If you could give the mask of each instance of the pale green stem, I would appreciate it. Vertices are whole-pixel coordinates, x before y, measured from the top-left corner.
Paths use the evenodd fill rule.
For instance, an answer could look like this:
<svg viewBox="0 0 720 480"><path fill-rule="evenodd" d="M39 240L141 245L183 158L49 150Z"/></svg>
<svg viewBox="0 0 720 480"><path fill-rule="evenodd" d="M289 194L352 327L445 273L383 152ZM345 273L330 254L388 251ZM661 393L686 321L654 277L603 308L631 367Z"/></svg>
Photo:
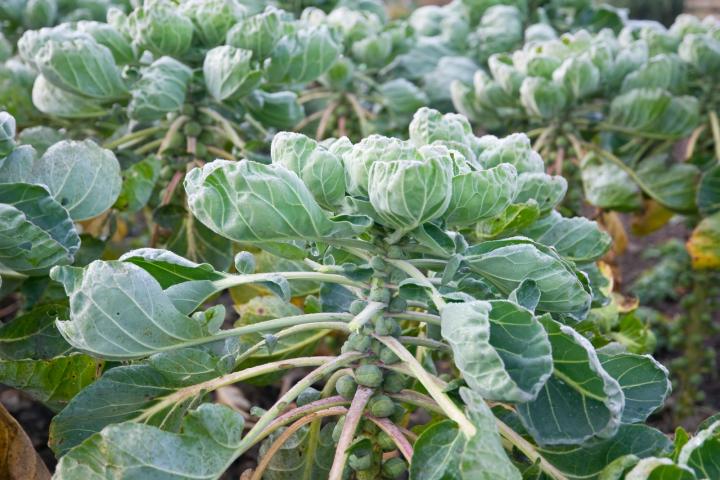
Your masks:
<svg viewBox="0 0 720 480"><path fill-rule="evenodd" d="M219 113L207 107L199 108L199 111L207 115L219 123L228 139L239 149L244 150L245 146L245 142L240 138L237 132L229 121Z"/></svg>
<svg viewBox="0 0 720 480"><path fill-rule="evenodd" d="M269 133L260 122L257 121L253 116L248 113L246 113L244 117L245 120L263 135L267 137Z"/></svg>
<svg viewBox="0 0 720 480"><path fill-rule="evenodd" d="M502 421L496 418L496 422L500 435L510 442L516 448L520 451L533 463L538 463L543 472L555 480L567 480L567 477L551 464L539 453L534 446Z"/></svg>
<svg viewBox="0 0 720 480"><path fill-rule="evenodd" d="M238 275L228 275L221 279L213 282L214 286L219 290L221 290L245 284L271 281L278 276L283 277L288 280L300 280L333 283L356 287L357 288L367 288L368 284L352 280L342 275L316 272L296 271L290 271L288 272L279 272Z"/></svg>
<svg viewBox="0 0 720 480"><path fill-rule="evenodd" d="M310 330L338 330L348 332L349 330L347 323L337 322L315 322L311 323L302 324L287 328L273 334L274 337L278 339L293 335L300 332ZM266 340L262 340L251 347L238 356L235 361L235 366L239 365L256 353L267 344Z"/></svg>
<svg viewBox="0 0 720 480"><path fill-rule="evenodd" d="M318 356L313 357L304 357L289 359L273 362L234 372L194 385L183 388L163 398L131 421L139 422L148 419L168 407L184 400L195 396L203 392L213 391L221 387L229 385L262 375L275 372L286 369L304 367L321 366L336 359L338 357Z"/></svg>
<svg viewBox="0 0 720 480"><path fill-rule="evenodd" d="M405 347L396 338L388 336L377 336L376 338L393 351L408 368L415 378L419 380L431 396L445 413L446 416L456 422L467 438L470 438L476 434L477 430L476 428L465 415L459 407L452 401L434 379Z"/></svg>
<svg viewBox="0 0 720 480"><path fill-rule="evenodd" d="M411 345L433 349L447 352L451 351L450 347L446 344L442 342L426 338L411 336L402 336L398 338L402 344Z"/></svg>
<svg viewBox="0 0 720 480"><path fill-rule="evenodd" d="M340 312L325 312L321 313L305 314L283 317L225 330L221 330L214 335L203 339L205 342L252 333L264 332L303 324L308 325L318 323L323 323L323 325L328 325L323 322L345 321L350 322L353 318L352 314Z"/></svg>
<svg viewBox="0 0 720 480"><path fill-rule="evenodd" d="M164 140L160 139L156 139L141 146L134 150L135 153L140 154L144 154L153 150L159 146L162 142Z"/></svg>
<svg viewBox="0 0 720 480"><path fill-rule="evenodd" d="M103 144L103 148L113 149L127 143L131 142L135 140L141 139L158 132L165 130L166 126L157 126L151 127L128 134L111 141L107 142Z"/></svg>
<svg viewBox="0 0 720 480"><path fill-rule="evenodd" d="M348 449L351 443L366 406L370 398L373 394L374 390L370 388L359 386L346 415L345 419L336 448L334 459L329 473L328 480L342 480L343 473Z"/></svg>
<svg viewBox="0 0 720 480"><path fill-rule="evenodd" d="M336 357L310 357L323 359L322 363L319 363L320 366L294 385L294 386L278 399L274 405L262 415L255 425L244 437L236 449L232 459L228 462L228 466L236 458L241 455L255 444L264 431L270 424L301 392L332 372L362 357L363 354L355 352L349 352Z"/></svg>
<svg viewBox="0 0 720 480"><path fill-rule="evenodd" d="M432 300L440 311L446 304L439 292L429 279L419 270L413 265L407 261L399 259L385 258L385 261L403 271L411 277L419 281L426 288L430 291Z"/></svg>
<svg viewBox="0 0 720 480"><path fill-rule="evenodd" d="M28 278L28 276L18 272L11 270L7 270L0 268L0 277L7 278L17 279L22 280Z"/></svg>
<svg viewBox="0 0 720 480"><path fill-rule="evenodd" d="M178 133L180 129L185 123L189 121L189 117L184 115L183 115L176 118L172 123L168 129L166 133L160 142L158 150L158 154L161 154L169 148L172 142L174 135Z"/></svg>
<svg viewBox="0 0 720 480"><path fill-rule="evenodd" d="M718 119L718 114L714 111L710 111L709 116L711 127L713 137L716 160L720 163L720 122Z"/></svg>
<svg viewBox="0 0 720 480"><path fill-rule="evenodd" d="M421 312L406 311L402 313L388 313L384 316L395 318L401 320L407 320L427 323L437 325L441 325L441 317L437 315Z"/></svg>
<svg viewBox="0 0 720 480"><path fill-rule="evenodd" d="M348 325L350 331L356 332L364 325L369 321L377 314L383 310L387 306L381 302L374 302L370 301L360 313L356 315L353 319Z"/></svg>

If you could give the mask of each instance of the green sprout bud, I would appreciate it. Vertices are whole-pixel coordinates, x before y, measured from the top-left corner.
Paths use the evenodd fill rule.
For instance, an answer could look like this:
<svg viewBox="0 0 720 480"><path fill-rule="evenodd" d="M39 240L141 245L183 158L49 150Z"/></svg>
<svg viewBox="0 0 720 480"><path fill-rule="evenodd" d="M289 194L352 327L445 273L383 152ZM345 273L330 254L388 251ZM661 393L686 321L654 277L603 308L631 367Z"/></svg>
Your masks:
<svg viewBox="0 0 720 480"><path fill-rule="evenodd" d="M183 131L184 134L190 137L197 137L202 131L202 127L199 123L195 122L189 122L184 126Z"/></svg>
<svg viewBox="0 0 720 480"><path fill-rule="evenodd" d="M349 311L352 315L357 315L367 306L367 302L362 300L355 300L350 304Z"/></svg>
<svg viewBox="0 0 720 480"><path fill-rule="evenodd" d="M390 301L388 309L390 312L397 313L404 312L407 308L407 301L399 296L396 296Z"/></svg>
<svg viewBox="0 0 720 480"><path fill-rule="evenodd" d="M393 352L390 348L383 346L379 354L379 358L383 363L387 365L391 365L396 363L400 361L399 357Z"/></svg>
<svg viewBox="0 0 720 480"><path fill-rule="evenodd" d="M370 261L370 265L374 270L382 272L383 270L384 272L387 267L386 263L382 258L378 256L373 256Z"/></svg>
<svg viewBox="0 0 720 480"><path fill-rule="evenodd" d="M355 370L355 379L358 384L361 385L372 388L377 388L383 383L383 375L381 369L375 365L362 365Z"/></svg>
<svg viewBox="0 0 720 480"><path fill-rule="evenodd" d="M355 394L357 389L357 385L355 381L351 375L344 375L337 380L335 387L338 394L344 398L349 400L353 398Z"/></svg>
<svg viewBox="0 0 720 480"><path fill-rule="evenodd" d="M319 400L321 395L320 391L319 391L312 387L308 387L300 393L300 394L297 398L296 403L298 407L303 406L313 402Z"/></svg>
<svg viewBox="0 0 720 480"><path fill-rule="evenodd" d="M358 333L354 333L349 336L346 343L351 350L361 352L366 352L371 346L371 338L366 335Z"/></svg>
<svg viewBox="0 0 720 480"><path fill-rule="evenodd" d="M373 460L371 452L366 452L362 451L364 452L352 453L348 458L348 463L351 468L356 471L360 471L367 470L371 469L373 465Z"/></svg>
<svg viewBox="0 0 720 480"><path fill-rule="evenodd" d="M406 379L404 375L400 373L392 371L390 371L385 374L383 384L383 390L389 393L396 393L401 391L406 385Z"/></svg>
<svg viewBox="0 0 720 480"><path fill-rule="evenodd" d="M382 468L382 472L383 476L387 478L394 479L400 477L407 469L407 464L402 458L398 457L394 457L389 459L383 463Z"/></svg>
<svg viewBox="0 0 720 480"><path fill-rule="evenodd" d="M376 437L376 441L383 451L392 451L397 448L393 438L383 431L381 431Z"/></svg>
<svg viewBox="0 0 720 480"><path fill-rule="evenodd" d="M372 398L369 403L369 407L370 411L374 416L383 418L391 416L395 411L395 404L392 399L384 395L379 395Z"/></svg>
<svg viewBox="0 0 720 480"><path fill-rule="evenodd" d="M377 335L384 336L391 335L396 329L396 323L397 323L394 319L380 316L375 322L375 332Z"/></svg>

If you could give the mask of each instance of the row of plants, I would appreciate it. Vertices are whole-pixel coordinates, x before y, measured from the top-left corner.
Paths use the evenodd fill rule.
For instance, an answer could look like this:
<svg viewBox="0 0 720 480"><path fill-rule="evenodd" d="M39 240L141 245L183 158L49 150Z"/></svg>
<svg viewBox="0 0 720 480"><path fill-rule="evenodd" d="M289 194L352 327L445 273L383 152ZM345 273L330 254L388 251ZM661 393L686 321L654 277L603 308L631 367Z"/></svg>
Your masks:
<svg viewBox="0 0 720 480"><path fill-rule="evenodd" d="M0 289L15 317L0 328L0 381L25 391L55 411L49 444L60 460L54 478L219 478L237 459L260 447L250 478L695 478L714 478L719 423L710 418L694 436L678 429L674 442L645 422L671 392L667 369L648 355L653 338L635 312L624 311L613 291L613 277L601 260L612 240L593 220L565 215L577 211L577 199L562 203L569 186L582 185L590 203L606 210L652 208L703 215L690 249L696 267L712 267L717 187L712 163L717 129L712 81L716 25L683 17L668 32L627 22L622 11L588 2L504 3L461 1L417 9L405 20L391 19L380 2L362 1L300 8L292 2L270 6L227 0L154 1L134 7L105 5L108 21L68 8L35 24L22 18L41 2L11 4L1 11L10 40L2 73L4 113L0 114ZM305 374L270 404L240 412L213 402L214 391L235 383L274 384L290 368ZM690 134L689 164L668 163L670 146ZM501 136L476 136L467 117L422 106L465 113L478 126ZM698 293L706 295L699 272L690 274ZM240 318L228 326L230 304Z"/></svg>

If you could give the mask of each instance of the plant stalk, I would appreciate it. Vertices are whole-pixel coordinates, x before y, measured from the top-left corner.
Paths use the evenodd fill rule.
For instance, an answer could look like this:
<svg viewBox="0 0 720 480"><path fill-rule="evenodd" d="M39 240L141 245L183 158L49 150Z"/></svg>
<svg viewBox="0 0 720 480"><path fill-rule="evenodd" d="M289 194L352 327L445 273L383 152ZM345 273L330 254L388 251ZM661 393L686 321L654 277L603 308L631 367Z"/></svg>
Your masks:
<svg viewBox="0 0 720 480"><path fill-rule="evenodd" d="M343 471L345 466L347 451L351 443L366 406L370 398L373 394L374 390L363 386L359 386L356 392L350 407L348 410L337 445L333 462L328 478L328 480L342 480Z"/></svg>

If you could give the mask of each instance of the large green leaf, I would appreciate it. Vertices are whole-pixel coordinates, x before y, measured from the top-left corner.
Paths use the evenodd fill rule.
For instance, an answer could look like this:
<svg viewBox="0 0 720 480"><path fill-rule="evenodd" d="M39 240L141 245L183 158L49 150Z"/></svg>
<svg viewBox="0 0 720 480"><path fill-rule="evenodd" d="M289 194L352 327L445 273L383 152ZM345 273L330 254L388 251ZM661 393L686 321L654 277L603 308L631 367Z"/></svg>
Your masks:
<svg viewBox="0 0 720 480"><path fill-rule="evenodd" d="M589 153L581 160L581 175L585 197L589 203L600 208L623 211L637 210L641 208L643 204L640 189L625 169L615 164L603 159L595 153Z"/></svg>
<svg viewBox="0 0 720 480"><path fill-rule="evenodd" d="M63 305L47 304L35 308L29 312L19 316L1 326L0 327L0 359L12 360L31 359L48 359L68 353L72 348L61 336L55 325L56 318L65 319L69 317L69 309Z"/></svg>
<svg viewBox="0 0 720 480"><path fill-rule="evenodd" d="M480 220L497 216L510 206L517 194L517 175L516 170L511 164L501 164L495 167L479 171L474 171L454 176L452 180L452 195L449 206L444 215L448 224L461 226L474 224Z"/></svg>
<svg viewBox="0 0 720 480"><path fill-rule="evenodd" d="M552 464L570 480L587 480L596 479L608 464L625 455L633 455L639 458L643 458L655 455L662 455L668 452L672 446L668 437L661 432L645 425L622 425L615 436L609 439L594 440L582 445L572 446L542 447L540 452L546 460Z"/></svg>
<svg viewBox="0 0 720 480"><path fill-rule="evenodd" d="M142 248L128 251L120 257L120 261L129 262L139 266L151 274L164 290L173 285L190 281L203 280L218 280L224 277L209 264L199 264L182 257L171 251L151 248Z"/></svg>
<svg viewBox="0 0 720 480"><path fill-rule="evenodd" d="M228 407L214 404L203 404L185 418L181 434L163 431L156 427L142 424L126 423L108 426L60 459L55 475L58 480L92 480L124 478L178 479L183 478L219 478L235 456L235 451L241 440L244 427L244 417Z"/></svg>
<svg viewBox="0 0 720 480"><path fill-rule="evenodd" d="M10 268L27 274L45 274L52 266L71 263L80 245L80 239L67 211L59 204L43 186L20 183L6 183L0 189L0 262Z"/></svg>
<svg viewBox="0 0 720 480"><path fill-rule="evenodd" d="M670 392L671 386L667 369L650 356L627 353L608 354L604 352L597 352L603 368L619 383L624 395L625 403L622 415L622 423L632 423L645 421L647 417L663 404Z"/></svg>
<svg viewBox="0 0 720 480"><path fill-rule="evenodd" d="M692 212L696 209L695 195L699 172L697 168L690 164L674 162L665 156L659 155L644 159L635 170L635 179L646 194L653 198L669 209L681 212Z"/></svg>
<svg viewBox="0 0 720 480"><path fill-rule="evenodd" d="M682 447L677 461L681 465L688 467L694 470L698 478L709 479L720 478L720 421L716 421L693 437Z"/></svg>
<svg viewBox="0 0 720 480"><path fill-rule="evenodd" d="M259 121L264 125L286 130L293 130L298 123L305 117L305 112L303 106L298 101L298 97L296 93L291 91L267 92L258 89L247 97L247 105L253 117Z"/></svg>
<svg viewBox="0 0 720 480"><path fill-rule="evenodd" d="M419 436L414 445L413 461L410 466L410 480L461 480L459 469L460 459L464 445L465 439L456 424L450 420L444 420L428 427Z"/></svg>
<svg viewBox="0 0 720 480"><path fill-rule="evenodd" d="M554 366L553 374L545 384L536 400L518 406L518 411L524 424L537 442L543 445L582 443L594 437L608 438L614 435L620 425L624 403L624 397L620 385L603 368L594 349L587 339L570 327L561 324L548 317L541 317L540 321L546 328L552 347Z"/></svg>
<svg viewBox="0 0 720 480"><path fill-rule="evenodd" d="M306 425L289 437L274 455L269 463L263 479L268 480L296 480L303 477L303 472L306 467L308 450L308 435L311 426ZM314 451L312 472L310 478L320 480L327 478L334 458L335 448L332 433L336 423L332 422L323 426L316 440L317 444ZM263 458L270 445L286 430L282 428L270 435L260 446L259 457Z"/></svg>
<svg viewBox="0 0 720 480"><path fill-rule="evenodd" d="M232 258L232 242L228 239L218 235L201 223L195 221L189 211L174 230L167 242L166 247L195 262L208 263L217 269L223 271L230 267Z"/></svg>
<svg viewBox="0 0 720 480"><path fill-rule="evenodd" d="M76 348L102 358L113 359L128 359L144 357L156 352L180 347L210 338L221 326L223 318L192 318L179 311L157 281L148 272L131 263L115 261L94 261L84 269L75 267L56 267L51 272L51 278L63 284L70 301L70 321L57 321L57 326L67 341Z"/></svg>
<svg viewBox="0 0 720 480"><path fill-rule="evenodd" d="M485 278L505 294L509 294L525 280L534 280L541 293L538 310L556 313L564 313L579 319L584 318L590 306L591 298L589 288L573 267L548 248L534 243L522 237L515 237L509 239L484 242L469 249L466 259L471 269Z"/></svg>
<svg viewBox="0 0 720 480"><path fill-rule="evenodd" d="M624 480L695 480L697 479L692 470L687 467L675 464L669 458L659 458L651 457L639 461L636 466L625 475Z"/></svg>
<svg viewBox="0 0 720 480"><path fill-rule="evenodd" d="M31 359L19 360L0 360L0 383L26 392L34 398L46 404L54 410L60 410L80 391L96 379L99 375L102 369L103 362L81 354L62 356L46 360L35 360Z"/></svg>
<svg viewBox="0 0 720 480"><path fill-rule="evenodd" d="M227 373L232 369L239 344L234 339L203 346L152 355L145 363L112 368L96 381L80 392L53 420L50 430L50 446L60 456L109 424L135 420L144 415L148 415L144 422L172 430L177 428L184 412L205 395L200 391L189 391L178 402L152 413L147 411L159 401L185 387L189 387Z"/></svg>
<svg viewBox="0 0 720 480"><path fill-rule="evenodd" d="M703 215L708 215L720 210L720 165L716 165L703 173L698 186L697 197L697 202L698 208Z"/></svg>
<svg viewBox="0 0 720 480"><path fill-rule="evenodd" d="M129 212L136 212L145 206L149 201L158 179L160 175L161 165L159 158L151 155L127 168L123 172L122 188L115 206Z"/></svg>
<svg viewBox="0 0 720 480"><path fill-rule="evenodd" d="M538 172L528 172L518 175L518 192L515 198L515 202L522 203L532 200L536 201L540 209L541 213L546 213L553 209L563 198L567 190L567 180L563 177L558 175L554 176Z"/></svg>
<svg viewBox="0 0 720 480"><path fill-rule="evenodd" d="M520 234L547 246L555 248L562 257L577 263L583 263L595 261L604 255L610 247L612 239L609 235L600 229L595 222L582 217L567 218L554 211L548 215L535 222L528 228L521 230Z"/></svg>
<svg viewBox="0 0 720 480"><path fill-rule="evenodd" d="M632 90L614 98L610 106L609 122L613 125L623 128L629 133L639 135L661 136L667 138L678 138L688 135L697 125L699 121L699 102L695 97L685 96L675 96L662 89L648 89L643 88Z"/></svg>
<svg viewBox="0 0 720 480"><path fill-rule="evenodd" d="M98 100L93 99L79 95L69 91L66 91L52 84L42 75L38 75L33 85L32 92L32 102L37 109L46 114L64 118L89 118L102 116L107 114L107 108L103 107Z"/></svg>
<svg viewBox="0 0 720 480"><path fill-rule="evenodd" d="M98 215L112 206L119 195L122 181L120 174L120 166L112 151L100 147L89 139L82 142L70 141L62 141L52 146L38 159L34 162L32 174L34 180L45 185L55 198L69 213L72 219L76 221L88 219Z"/></svg>
<svg viewBox="0 0 720 480"><path fill-rule="evenodd" d="M253 70L250 62L252 55L252 51L237 48L227 45L223 45L210 50L206 55L203 64L203 75L208 92L219 102L234 96L239 97L245 95L255 88L262 78L261 71Z"/></svg>
<svg viewBox="0 0 720 480"><path fill-rule="evenodd" d="M192 70L184 64L170 57L161 57L142 70L141 77L134 85L132 91L132 98L127 108L130 118L140 121L149 121L162 119L167 113L178 111L185 102L186 91L192 76Z"/></svg>
<svg viewBox="0 0 720 480"><path fill-rule="evenodd" d="M309 191L296 174L277 164L265 165L245 160L234 162L217 160L199 169L194 169L186 176L185 183L189 206L195 216L209 228L219 234L236 241L251 243L296 240L317 240L352 237L363 229L347 221L333 221L319 206Z"/></svg>
<svg viewBox="0 0 720 480"><path fill-rule="evenodd" d="M489 302L480 301L448 304L441 312L442 320L442 334L453 350L454 361L470 388L490 400L524 402L534 399L552 372L552 360L549 342L545 330L531 312L509 301L500 300Z"/></svg>
<svg viewBox="0 0 720 480"><path fill-rule="evenodd" d="M340 46L333 37L328 27L323 25L313 28L305 28L284 37L273 48L270 58L264 62L265 74L267 79L272 83L306 83L316 79L331 67L338 57L341 50Z"/></svg>

